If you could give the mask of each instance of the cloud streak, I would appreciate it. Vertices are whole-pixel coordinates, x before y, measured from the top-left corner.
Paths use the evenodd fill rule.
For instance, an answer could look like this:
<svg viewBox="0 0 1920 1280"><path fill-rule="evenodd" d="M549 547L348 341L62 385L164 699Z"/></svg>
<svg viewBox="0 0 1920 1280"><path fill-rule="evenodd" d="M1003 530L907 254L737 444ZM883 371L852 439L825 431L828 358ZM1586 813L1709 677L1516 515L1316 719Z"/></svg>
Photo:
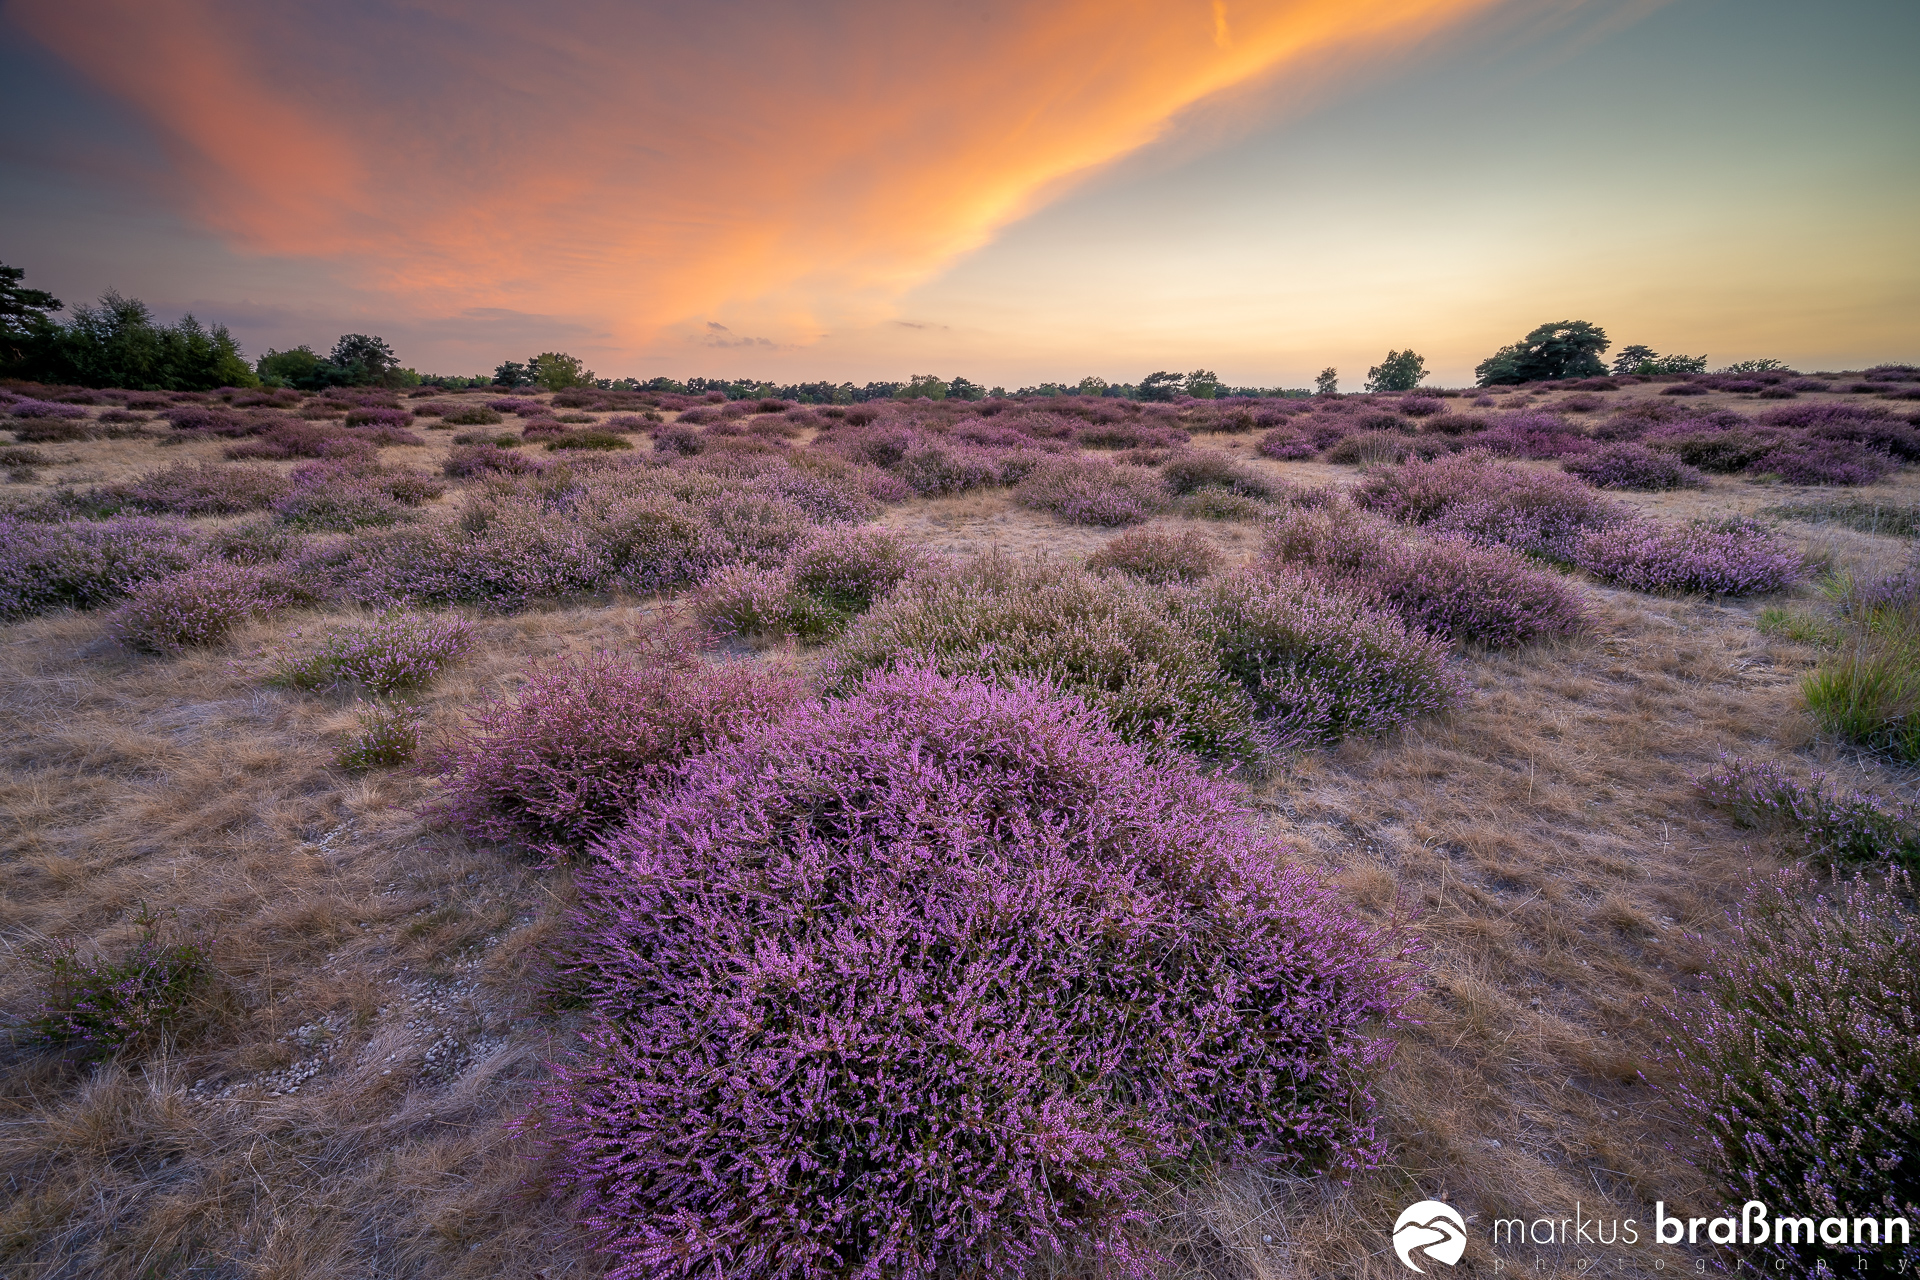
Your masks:
<svg viewBox="0 0 1920 1280"><path fill-rule="evenodd" d="M699 329L698 316L720 312L774 338L702 332L713 345L806 342L825 329L883 319L892 300L1080 176L1155 141L1181 112L1236 86L1323 69L1335 57L1395 52L1489 11L1495 0L992 0L968 6L836 0L801 7L756 0L700 5L577 0L534 6L500 0L318 3L272 0L15 0L11 16L70 64L142 113L168 147L176 201L193 217L249 251L318 258L415 316L487 308L580 317L632 345Z"/></svg>

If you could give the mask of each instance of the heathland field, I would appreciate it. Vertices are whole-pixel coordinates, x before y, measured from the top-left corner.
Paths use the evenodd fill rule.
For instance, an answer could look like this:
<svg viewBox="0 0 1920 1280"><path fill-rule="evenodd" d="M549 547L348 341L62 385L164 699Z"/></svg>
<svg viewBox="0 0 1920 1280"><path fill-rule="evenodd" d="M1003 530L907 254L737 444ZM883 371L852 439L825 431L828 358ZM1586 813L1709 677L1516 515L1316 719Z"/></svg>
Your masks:
<svg viewBox="0 0 1920 1280"><path fill-rule="evenodd" d="M1405 1275L1389 1239L1404 1206L1436 1198L1467 1217L1466 1275L1677 1274L1749 1264L1885 1275L1920 1248L1849 1239L1796 1252L1649 1243L1655 1208L1713 1218L1751 1198L1810 1217L1920 1214L1911 1169L1920 953L1904 869L1920 861L1920 369L1604 379L1477 391L1255 400L916 400L819 407L617 391L143 393L9 385L0 401L0 694L6 774L0 785L0 1272L13 1277L1199 1275L1243 1278ZM1573 1217L1640 1223L1640 1246L1493 1241L1494 1220Z"/></svg>

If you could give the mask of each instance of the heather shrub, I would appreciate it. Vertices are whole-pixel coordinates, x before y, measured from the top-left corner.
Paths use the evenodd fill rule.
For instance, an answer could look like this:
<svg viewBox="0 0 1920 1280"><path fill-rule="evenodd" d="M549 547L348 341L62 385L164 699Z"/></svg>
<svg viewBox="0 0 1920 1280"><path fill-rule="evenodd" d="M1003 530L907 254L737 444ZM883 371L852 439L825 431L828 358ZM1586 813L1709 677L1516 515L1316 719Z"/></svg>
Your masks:
<svg viewBox="0 0 1920 1280"><path fill-rule="evenodd" d="M1732 473L1745 470L1788 442L1788 434L1779 429L1750 425L1722 425L1710 422L1687 421L1651 429L1642 439L1648 446L1674 455L1686 464L1709 472Z"/></svg>
<svg viewBox="0 0 1920 1280"><path fill-rule="evenodd" d="M20 443L68 443L92 439L101 433L95 425L83 417L74 419L60 418L46 418L24 421L16 420L7 424Z"/></svg>
<svg viewBox="0 0 1920 1280"><path fill-rule="evenodd" d="M1203 584L1179 604L1179 615L1200 630L1214 649L1219 670L1243 692L1260 724L1268 750L1293 751L1330 744L1348 736L1372 736L1453 705L1461 691L1448 666L1448 642L1407 626L1395 616L1294 572L1244 569Z"/></svg>
<svg viewBox="0 0 1920 1280"><path fill-rule="evenodd" d="M535 667L514 698L496 697L477 708L462 731L438 751L433 765L444 782L440 813L470 838L517 841L548 850L578 850L614 828L683 762L791 708L804 694L797 680L749 663L706 664L674 655L663 661L601 653Z"/></svg>
<svg viewBox="0 0 1920 1280"><path fill-rule="evenodd" d="M1756 882L1731 916L1731 933L1702 966L1703 991L1668 1008L1667 1054L1678 1073L1673 1098L1705 1139L1711 1168L1734 1201L1759 1200L1781 1214L1806 1215L1828 1234L1752 1247L1778 1271L1803 1276L1906 1274L1920 1261L1920 1241L1880 1235L1885 1220L1920 1218L1920 1185L1912 1169L1920 1138L1920 1019L1914 1004L1920 985L1920 940L1909 873L1843 881L1802 902L1815 883L1807 873L1790 871ZM1875 1228L1871 1236L1859 1229L1863 1217Z"/></svg>
<svg viewBox="0 0 1920 1280"><path fill-rule="evenodd" d="M632 444L623 435L602 431L575 431L550 439L545 447L550 451L569 450L619 451L632 449Z"/></svg>
<svg viewBox="0 0 1920 1280"><path fill-rule="evenodd" d="M885 529L856 527L825 529L795 553L789 569L795 588L822 601L833 609L849 615L864 612L913 572L928 566L926 552L904 537Z"/></svg>
<svg viewBox="0 0 1920 1280"><path fill-rule="evenodd" d="M1149 469L1112 464L1100 459L1077 457L1049 457L1039 462L1015 488L1015 496L1022 506L1050 512L1069 523L1110 527L1141 523L1166 507L1169 495L1160 477Z"/></svg>
<svg viewBox="0 0 1920 1280"><path fill-rule="evenodd" d="M1272 518L1279 509L1273 502L1215 487L1206 487L1174 500L1171 507L1172 513L1186 518L1199 519L1258 522Z"/></svg>
<svg viewBox="0 0 1920 1280"><path fill-rule="evenodd" d="M27 1022L29 1032L44 1043L75 1047L95 1056L149 1046L190 1022L212 974L202 943L167 935L157 928L160 919L142 907L135 918L142 931L133 946L116 957L83 957L74 942L57 942L38 957L45 974L45 993Z"/></svg>
<svg viewBox="0 0 1920 1280"><path fill-rule="evenodd" d="M394 611L368 623L351 625L330 630L312 652L299 659L283 659L273 677L274 682L301 689L327 688L351 682L381 697L422 688L466 653L472 644L473 624L456 616Z"/></svg>
<svg viewBox="0 0 1920 1280"><path fill-rule="evenodd" d="M517 397L502 397L488 402L487 407L495 412L512 414L523 417L532 416L548 416L551 412L550 406L538 401Z"/></svg>
<svg viewBox="0 0 1920 1280"><path fill-rule="evenodd" d="M1087 559L1087 569L1096 572L1117 571L1149 583L1160 584L1203 578L1220 566L1221 555L1205 538L1192 531L1177 534L1156 530L1135 530L1115 537Z"/></svg>
<svg viewBox="0 0 1920 1280"><path fill-rule="evenodd" d="M1899 464L1887 454L1848 440L1814 439L1793 442L1766 454L1752 463L1748 469L1757 474L1772 474L1787 483L1801 485L1855 486L1874 483L1896 469Z"/></svg>
<svg viewBox="0 0 1920 1280"><path fill-rule="evenodd" d="M312 598L277 572L254 565L215 562L135 585L113 618L113 631L122 642L134 648L163 653L214 643L226 637L239 623L300 600Z"/></svg>
<svg viewBox="0 0 1920 1280"><path fill-rule="evenodd" d="M1697 396L1709 394L1710 388L1689 383L1677 383L1663 388L1659 394L1672 397L1685 396Z"/></svg>
<svg viewBox="0 0 1920 1280"><path fill-rule="evenodd" d="M88 417L87 410L76 405L57 403L28 398L15 400L7 410L15 419L34 420L58 419L79 420Z"/></svg>
<svg viewBox="0 0 1920 1280"><path fill-rule="evenodd" d="M1430 532L1462 534L1481 541L1501 543L1527 554L1563 562L1573 561L1578 542L1586 532L1624 520L1626 511L1570 476L1513 466L1478 450L1425 462L1412 462L1368 475L1351 495L1357 504L1403 522L1427 526Z"/></svg>
<svg viewBox="0 0 1920 1280"><path fill-rule="evenodd" d="M1441 439L1416 437L1395 431L1369 430L1344 436L1325 452L1324 461L1338 464L1368 466L1401 462L1412 456L1431 457L1448 452L1448 445Z"/></svg>
<svg viewBox="0 0 1920 1280"><path fill-rule="evenodd" d="M307 531L348 531L359 528L388 526L413 518L413 511L378 486L356 478L328 484L313 484L297 486L275 501L273 507L279 519L288 526Z"/></svg>
<svg viewBox="0 0 1920 1280"><path fill-rule="evenodd" d="M1744 518L1718 522L1695 521L1684 525L1634 518L1584 535L1576 548L1574 563L1602 581L1650 592L1668 591L1723 595L1763 594L1781 590L1802 579L1806 567L1803 555L1766 526Z"/></svg>
<svg viewBox="0 0 1920 1280"><path fill-rule="evenodd" d="M405 428L413 422L413 415L410 411L400 408L372 407L356 407L348 411L343 421L347 427L376 427Z"/></svg>
<svg viewBox="0 0 1920 1280"><path fill-rule="evenodd" d="M419 748L420 716L417 710L409 706L375 702L356 707L357 726L353 737L336 753L335 764L348 772L364 772L379 768L395 768L413 760Z"/></svg>
<svg viewBox="0 0 1920 1280"><path fill-rule="evenodd" d="M1656 451L1636 442L1622 442L1607 445L1590 455L1574 459L1563 464L1565 470L1597 488L1650 491L1705 488L1709 484L1704 474L1670 455Z"/></svg>
<svg viewBox="0 0 1920 1280"><path fill-rule="evenodd" d="M1169 1169L1221 1160L1285 1171L1366 1169L1380 1158L1367 1088L1403 999L1406 945L1366 927L1249 821L1232 786L1127 744L1083 706L1027 681L1006 687L918 670L876 677L846 700L811 706L689 764L682 786L643 805L584 873L573 968L586 989L592 1025L547 1098L552 1146L619 1278L658 1274L917 1277L1024 1274L1041 1253L1096 1257L1139 1276L1159 1263L1132 1240L1144 1206Z"/></svg>
<svg viewBox="0 0 1920 1280"><path fill-rule="evenodd" d="M1726 811L1741 825L1786 834L1821 859L1872 862L1894 862L1920 867L1920 807L1910 804L1885 805L1871 796L1826 785L1824 774L1815 771L1809 784L1801 784L1775 765L1722 755L1720 766L1695 780L1695 787L1707 802Z"/></svg>
<svg viewBox="0 0 1920 1280"><path fill-rule="evenodd" d="M449 426L490 426L499 424L504 420L498 411L483 405L474 404L453 409L445 413L441 419L442 423Z"/></svg>
<svg viewBox="0 0 1920 1280"><path fill-rule="evenodd" d="M1395 527L1340 505L1313 510L1293 510L1272 527L1262 553L1270 564L1292 566L1398 616L1409 625L1455 641L1507 647L1578 633L1585 625L1585 612L1576 593L1560 575L1536 567L1515 551L1454 536L1410 539Z"/></svg>
<svg viewBox="0 0 1920 1280"><path fill-rule="evenodd" d="M1160 470L1167 487L1174 495L1186 495L1203 488L1219 488L1257 498L1269 497L1271 487L1265 477L1226 454L1205 450L1187 450L1174 455Z"/></svg>
<svg viewBox="0 0 1920 1280"><path fill-rule="evenodd" d="M707 577L691 595L693 616L712 632L752 639L798 638L816 641L838 633L845 625L846 615L825 605L823 601L797 589L787 568L767 569L737 564L722 566Z"/></svg>
<svg viewBox="0 0 1920 1280"><path fill-rule="evenodd" d="M12 618L65 606L92 608L117 599L141 583L190 568L203 560L204 546L199 536L183 521L125 516L93 521L38 523L0 514L0 618Z"/></svg>
<svg viewBox="0 0 1920 1280"><path fill-rule="evenodd" d="M350 432L324 425L294 419L277 423L257 436L239 441L223 449L224 456L231 460L249 459L338 458L372 453L379 443L370 432Z"/></svg>
<svg viewBox="0 0 1920 1280"><path fill-rule="evenodd" d="M1301 460L1313 457L1319 452L1319 447L1308 433L1292 427L1277 427L1264 433L1256 444L1256 450L1263 456L1281 460Z"/></svg>
<svg viewBox="0 0 1920 1280"><path fill-rule="evenodd" d="M1505 457L1544 460L1581 455L1592 451L1594 444L1575 426L1554 413L1523 411L1500 418L1495 424L1471 437L1467 444Z"/></svg>
<svg viewBox="0 0 1920 1280"><path fill-rule="evenodd" d="M945 569L913 576L851 626L832 651L830 688L849 694L875 669L896 669L927 663L952 676L975 676L1004 683L1020 679L1041 679L1086 699L1129 740L1173 744L1205 756L1252 755L1257 744L1245 705L1220 675L1205 641L1169 615L1153 595L1126 582L1046 560L1017 561L997 551Z"/></svg>
<svg viewBox="0 0 1920 1280"><path fill-rule="evenodd" d="M450 478L468 478L492 475L532 474L541 470L540 462L502 446L497 440L477 443L459 444L450 451L443 465L443 473Z"/></svg>
<svg viewBox="0 0 1920 1280"><path fill-rule="evenodd" d="M1424 418L1444 414L1449 410L1444 399L1430 396L1407 396L1400 401L1399 412L1406 416L1416 418Z"/></svg>

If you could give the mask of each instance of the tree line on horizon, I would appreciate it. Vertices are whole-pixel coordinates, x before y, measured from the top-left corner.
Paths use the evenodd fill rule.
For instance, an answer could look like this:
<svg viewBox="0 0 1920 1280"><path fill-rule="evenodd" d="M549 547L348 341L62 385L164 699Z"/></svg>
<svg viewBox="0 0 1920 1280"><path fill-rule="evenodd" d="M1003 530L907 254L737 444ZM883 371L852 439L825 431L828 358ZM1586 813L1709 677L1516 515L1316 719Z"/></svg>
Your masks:
<svg viewBox="0 0 1920 1280"><path fill-rule="evenodd" d="M172 326L158 323L145 303L108 290L94 307L76 306L65 324L53 317L66 305L46 291L25 287L23 270L0 263L0 376L56 384L152 390L208 390L220 387L276 386L315 391L337 386L538 388L552 392L580 387L703 396L718 393L732 399L775 397L805 404L847 404L889 399L978 400L994 397L1094 396L1152 402L1235 397L1299 397L1339 394L1339 370L1324 368L1311 388L1229 386L1210 370L1154 371L1134 383L1113 383L1092 374L1075 383L1048 382L1013 389L927 374L896 381L776 383L757 379L600 378L577 357L556 351L498 364L491 376L426 375L402 366L390 344L373 335L343 334L325 356L304 344L285 351L271 349L249 365L226 325L204 325L189 313ZM1609 365L1600 359L1612 344L1602 328L1586 320L1542 324L1481 362L1474 373L1481 387L1615 375L1667 375L1705 372L1706 356L1661 355L1645 345L1624 346ZM1428 374L1424 357L1409 349L1391 351L1366 373L1366 392L1403 392L1417 389ZM1754 360L1729 366L1724 372L1752 372L1784 366L1777 360Z"/></svg>

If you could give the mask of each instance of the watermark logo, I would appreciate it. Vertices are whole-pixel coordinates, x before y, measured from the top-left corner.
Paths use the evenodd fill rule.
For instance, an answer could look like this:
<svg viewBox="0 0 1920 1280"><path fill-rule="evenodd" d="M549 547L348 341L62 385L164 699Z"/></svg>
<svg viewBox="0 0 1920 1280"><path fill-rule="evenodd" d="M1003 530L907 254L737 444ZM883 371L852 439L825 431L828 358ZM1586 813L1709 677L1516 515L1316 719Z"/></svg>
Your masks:
<svg viewBox="0 0 1920 1280"><path fill-rule="evenodd" d="M1430 1262L1437 1261L1452 1267L1462 1257L1466 1244L1465 1223L1458 1212L1442 1201L1424 1200L1405 1209L1396 1222L1392 1238L1395 1251L1400 1260L1413 1271L1425 1274L1424 1268L1415 1261L1416 1256Z"/></svg>

